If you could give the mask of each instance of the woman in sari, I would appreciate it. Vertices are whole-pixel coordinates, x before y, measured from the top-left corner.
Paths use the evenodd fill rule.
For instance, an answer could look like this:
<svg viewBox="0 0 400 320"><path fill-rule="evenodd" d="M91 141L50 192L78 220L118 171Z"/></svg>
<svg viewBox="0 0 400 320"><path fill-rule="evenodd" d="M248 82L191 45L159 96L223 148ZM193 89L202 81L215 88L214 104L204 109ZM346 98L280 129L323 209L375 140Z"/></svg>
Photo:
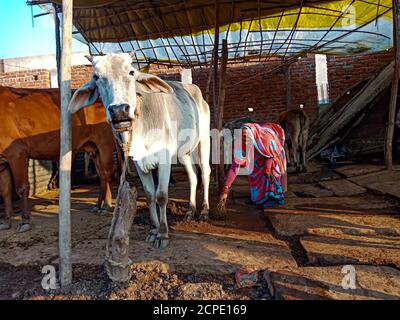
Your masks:
<svg viewBox="0 0 400 320"><path fill-rule="evenodd" d="M223 189L220 196L219 207L225 207L226 200L230 189L235 179L239 172L241 166L245 166L247 172L251 195L251 200L254 204L262 206L266 208L271 208L284 203L284 195L287 187L286 158L284 149L285 137L284 131L278 124L270 123L266 123L261 125L254 123L246 123L241 127L242 131L242 141L235 142L233 153L233 161L227 173Z"/></svg>

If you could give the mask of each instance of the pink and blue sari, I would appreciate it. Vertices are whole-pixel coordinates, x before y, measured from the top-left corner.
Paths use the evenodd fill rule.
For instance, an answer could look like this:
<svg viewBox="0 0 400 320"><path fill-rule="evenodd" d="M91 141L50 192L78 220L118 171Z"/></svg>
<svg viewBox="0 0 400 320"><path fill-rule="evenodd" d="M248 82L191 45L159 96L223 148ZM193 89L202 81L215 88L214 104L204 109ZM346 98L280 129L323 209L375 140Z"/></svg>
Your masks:
<svg viewBox="0 0 400 320"><path fill-rule="evenodd" d="M236 175L240 166L245 166L247 170L252 202L258 205L271 206L284 203L284 194L286 191L287 182L286 169L286 157L284 149L285 137L284 131L278 124L268 123L261 125L253 123L246 123L242 128L242 134L243 138L242 143L235 143L233 163L230 170ZM229 179L229 172L227 178Z"/></svg>

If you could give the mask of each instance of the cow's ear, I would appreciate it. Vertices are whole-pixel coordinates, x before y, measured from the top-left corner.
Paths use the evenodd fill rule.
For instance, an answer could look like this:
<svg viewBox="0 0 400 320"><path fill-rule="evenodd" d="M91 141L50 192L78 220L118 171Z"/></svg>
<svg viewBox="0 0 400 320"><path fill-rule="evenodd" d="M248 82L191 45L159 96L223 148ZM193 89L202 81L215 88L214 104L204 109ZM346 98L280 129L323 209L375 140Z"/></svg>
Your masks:
<svg viewBox="0 0 400 320"><path fill-rule="evenodd" d="M173 90L171 86L170 86L164 81L160 78L156 76L148 74L143 73L139 71L135 71L135 78L137 82L141 84L140 89L147 93L173 93Z"/></svg>
<svg viewBox="0 0 400 320"><path fill-rule="evenodd" d="M91 77L93 78L88 82L79 88L73 95L69 104L69 110L72 114L87 106L91 105L95 103L99 97L99 94L95 78Z"/></svg>

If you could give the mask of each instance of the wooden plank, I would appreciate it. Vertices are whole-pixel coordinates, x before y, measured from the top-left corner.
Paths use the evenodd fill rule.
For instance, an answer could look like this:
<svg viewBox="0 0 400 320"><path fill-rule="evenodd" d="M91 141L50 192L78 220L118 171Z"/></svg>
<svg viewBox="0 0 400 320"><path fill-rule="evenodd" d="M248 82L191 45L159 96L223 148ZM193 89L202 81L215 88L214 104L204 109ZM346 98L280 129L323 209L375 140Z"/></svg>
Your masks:
<svg viewBox="0 0 400 320"><path fill-rule="evenodd" d="M62 29L62 42L60 74L61 86L60 84L61 107L60 150L59 185L60 185L59 202L59 263L60 281L62 286L66 286L72 283L71 237L70 197L71 187L71 170L72 152L71 115L68 109L71 96L71 61L72 39L72 18L73 0L63 0L62 5L63 14Z"/></svg>
<svg viewBox="0 0 400 320"><path fill-rule="evenodd" d="M363 89L348 102L340 111L335 113L329 120L330 124L319 134L319 140L307 153L307 157L311 159L319 154L323 150L329 147L340 139L338 135L343 128L354 120L354 116L360 113L364 109L386 88L390 85L391 79L393 79L394 61L386 67L375 77L370 80Z"/></svg>
<svg viewBox="0 0 400 320"><path fill-rule="evenodd" d="M400 22L400 0L393 0L393 30L394 40L395 56L395 70L393 78L392 87L391 98L389 106L388 122L387 127L386 135L385 152L385 162L387 169L393 169L393 140L395 121L395 117L397 102L398 89L400 70L400 34L399 30Z"/></svg>

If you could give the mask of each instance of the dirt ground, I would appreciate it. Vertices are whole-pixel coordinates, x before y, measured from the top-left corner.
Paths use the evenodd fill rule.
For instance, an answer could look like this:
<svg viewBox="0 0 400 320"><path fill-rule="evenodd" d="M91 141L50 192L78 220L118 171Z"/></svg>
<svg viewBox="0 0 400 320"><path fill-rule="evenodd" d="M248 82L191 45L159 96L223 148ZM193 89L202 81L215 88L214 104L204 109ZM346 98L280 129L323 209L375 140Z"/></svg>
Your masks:
<svg viewBox="0 0 400 320"><path fill-rule="evenodd" d="M75 187L72 193L73 284L67 288L46 291L42 289L42 267L46 265L58 266L58 246L57 191L52 191L31 199L34 225L32 231L22 234L14 233L16 229L0 232L0 299L400 299L400 167L389 173L380 165L347 163L332 168L316 163L311 164L307 174L289 174L289 187L285 205L274 209L261 209L246 203L249 194L246 176L236 181L228 203L228 217L227 221L184 222L183 217L188 205L188 182L182 168L174 168L173 175L178 184L170 190L169 216L171 242L165 250L156 249L144 241L148 230L148 212L139 181L135 179L131 182L139 187L138 213L131 230L130 251L132 277L129 283L120 286L109 281L103 267L106 242L112 215L102 216L88 212L96 200L97 185L84 185ZM256 272L258 280L248 287L239 287L235 279L235 273L243 268ZM355 287L349 289L343 283L348 268L354 270ZM216 205L217 193L213 185L211 192L211 206ZM16 221L18 208L16 201Z"/></svg>

